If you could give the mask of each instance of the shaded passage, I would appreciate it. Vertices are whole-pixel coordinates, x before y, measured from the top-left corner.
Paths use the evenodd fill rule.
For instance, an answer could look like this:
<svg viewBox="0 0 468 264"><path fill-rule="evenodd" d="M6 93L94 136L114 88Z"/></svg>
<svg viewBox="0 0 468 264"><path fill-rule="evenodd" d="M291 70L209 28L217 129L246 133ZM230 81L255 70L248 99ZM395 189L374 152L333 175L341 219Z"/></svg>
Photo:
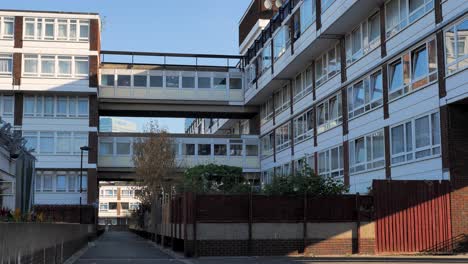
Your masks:
<svg viewBox="0 0 468 264"><path fill-rule="evenodd" d="M161 264L172 263L174 264L183 263L173 258L155 247L146 240L130 232L105 232L99 239L95 241L95 245L89 248L74 264L109 264L132 263L139 264L154 263Z"/></svg>

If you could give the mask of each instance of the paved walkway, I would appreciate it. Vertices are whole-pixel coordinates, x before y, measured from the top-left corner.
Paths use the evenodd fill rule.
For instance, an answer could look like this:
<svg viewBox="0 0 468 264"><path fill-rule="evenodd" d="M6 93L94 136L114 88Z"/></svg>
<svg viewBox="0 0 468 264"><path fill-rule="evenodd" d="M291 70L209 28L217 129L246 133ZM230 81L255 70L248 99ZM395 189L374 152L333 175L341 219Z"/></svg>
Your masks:
<svg viewBox="0 0 468 264"><path fill-rule="evenodd" d="M92 246L73 264L120 264L124 263L141 264L153 263L160 264L183 264L184 262L177 260L158 249L151 243L144 239L130 232L105 232L101 237L94 242L94 246Z"/></svg>
<svg viewBox="0 0 468 264"><path fill-rule="evenodd" d="M114 232L105 232L99 239L95 241L93 246L89 247L74 264L121 264L125 263L140 264L154 263L158 264L241 264L326 264L351 263L355 264L364 263L370 263L374 264L381 263L398 263L402 264L411 263L468 263L467 256L451 257L395 257L391 258L373 257L327 258L296 257L291 258L285 257L204 257L200 258L186 259L179 257L177 259L157 248L154 243L148 241L130 232Z"/></svg>

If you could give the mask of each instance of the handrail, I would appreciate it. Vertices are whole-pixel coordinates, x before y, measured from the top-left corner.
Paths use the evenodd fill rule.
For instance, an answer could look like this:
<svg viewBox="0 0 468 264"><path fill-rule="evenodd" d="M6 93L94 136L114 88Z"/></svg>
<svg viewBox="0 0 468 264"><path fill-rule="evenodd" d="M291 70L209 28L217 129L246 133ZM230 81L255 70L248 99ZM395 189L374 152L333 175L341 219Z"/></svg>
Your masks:
<svg viewBox="0 0 468 264"><path fill-rule="evenodd" d="M239 55L232 55L210 54L202 54L180 53L172 53L152 52L130 51L117 51L103 50L99 53L105 55L119 55L142 56L146 56L169 57L175 57L198 58L207 58L230 59L243 59L243 56Z"/></svg>

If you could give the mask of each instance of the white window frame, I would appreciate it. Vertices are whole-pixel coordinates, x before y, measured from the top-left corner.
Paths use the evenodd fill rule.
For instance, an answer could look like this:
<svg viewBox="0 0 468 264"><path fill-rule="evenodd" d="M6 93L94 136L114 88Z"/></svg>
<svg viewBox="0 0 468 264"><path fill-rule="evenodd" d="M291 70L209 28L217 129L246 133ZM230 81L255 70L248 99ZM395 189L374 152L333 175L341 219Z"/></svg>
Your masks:
<svg viewBox="0 0 468 264"><path fill-rule="evenodd" d="M79 19L73 18L69 19L65 18L50 18L28 17L24 17L23 33L25 31L24 39L27 40L55 41L68 42L89 42L90 26L90 21L85 19ZM46 24L51 25L52 23L54 30L54 36L50 37L46 37L45 32ZM66 37L59 37L59 25L66 25ZM33 25L34 35L26 35L26 29L28 23ZM83 27L88 26L88 36L84 37L81 37L81 29L82 25ZM76 26L75 32L76 36L72 37L71 31L72 25Z"/></svg>
<svg viewBox="0 0 468 264"><path fill-rule="evenodd" d="M329 49L323 53L316 59L315 64L315 72L313 73L315 76L315 84L317 89L329 80L333 78L338 75L341 71L341 57L340 44L339 42L335 44L333 48ZM335 69L333 73L330 73L329 60L329 53L333 50L334 50L335 56ZM317 65L318 61L321 61L322 67L322 72L320 76L318 74L318 69Z"/></svg>
<svg viewBox="0 0 468 264"><path fill-rule="evenodd" d="M298 144L313 137L314 127L315 117L313 111L313 109L309 109L302 113L298 116L294 118L293 122L294 130L294 144ZM308 130L309 123L308 125L309 116L312 118L311 123L312 121L311 127L313 128L309 129ZM302 120L302 124L298 122L300 118ZM298 133L301 131L303 133Z"/></svg>
<svg viewBox="0 0 468 264"><path fill-rule="evenodd" d="M380 46L380 11L375 12L364 21L362 22L349 33L346 36L345 45L346 43L346 53L347 67L348 67L361 58L375 49ZM371 29L372 25L371 22L373 19L377 19L379 28L379 35L375 40L370 40L371 33ZM359 31L360 37L359 41L360 43L360 49L356 53L352 54L353 46L353 32Z"/></svg>
<svg viewBox="0 0 468 264"><path fill-rule="evenodd" d="M275 129L275 147L277 152L287 149L291 144L291 124L292 123L288 122L287 123L280 126Z"/></svg>
<svg viewBox="0 0 468 264"><path fill-rule="evenodd" d="M344 175L343 156L343 145L337 145L339 146L332 147L322 151L318 152L318 165L317 172L319 176L340 177ZM338 155L338 168L332 169L332 151L337 151ZM321 155L325 155L325 163L324 170L320 171L321 169L321 161L320 157Z"/></svg>
<svg viewBox="0 0 468 264"><path fill-rule="evenodd" d="M14 38L14 32L15 24L14 17L3 16L1 17L0 18L0 39L4 39L11 40ZM12 23L13 27L13 31L11 35L7 34L6 33L6 29L5 25L7 22L10 23Z"/></svg>
<svg viewBox="0 0 468 264"><path fill-rule="evenodd" d="M5 76L10 76L12 75L13 67L13 56L14 55L10 54L1 53L0 55L0 59L4 60L8 60L10 61L9 66L10 64L10 68L9 71L0 71L0 77Z"/></svg>
<svg viewBox="0 0 468 264"><path fill-rule="evenodd" d="M400 165L415 161L433 158L441 155L441 147L440 114L437 110L405 121L394 125L390 127L390 146L391 162L392 166L395 165ZM426 117L428 117L429 121L429 134L430 144L424 147L416 148L416 136L418 135L415 124L416 120ZM404 151L399 153L393 154L393 150L395 147L392 138L393 129L400 126L403 126L403 146ZM433 134L434 126L438 129L439 133L438 144L435 144ZM426 156L417 158L416 156L418 152L426 151L429 150L431 154ZM411 150L408 150L407 135L411 135ZM434 125L432 117L434 115L438 116L438 123ZM407 124L411 124L411 133L407 134ZM399 158L404 158L400 161L396 160Z"/></svg>
<svg viewBox="0 0 468 264"><path fill-rule="evenodd" d="M272 120L274 112L273 109L273 97L269 97L264 104L261 105L260 113L261 123L262 124L264 124L271 120Z"/></svg>
<svg viewBox="0 0 468 264"><path fill-rule="evenodd" d="M276 92L274 93L274 97L275 115L276 115L289 108L290 106L290 88L288 84L286 84L280 89Z"/></svg>
<svg viewBox="0 0 468 264"><path fill-rule="evenodd" d="M273 140L275 140L275 138L273 136L273 132L271 132L267 134L260 138L261 151L261 155L262 159L264 159L273 155L274 149L273 150L274 144Z"/></svg>
<svg viewBox="0 0 468 264"><path fill-rule="evenodd" d="M350 168L350 175L369 171L379 169L385 167L385 144L384 131L380 130L354 139L349 141L349 146ZM363 140L364 144L364 162L356 162L356 152L355 145L357 140ZM383 138L382 147L382 151L383 156L379 158L374 158L374 141L376 136L380 136Z"/></svg>
<svg viewBox="0 0 468 264"><path fill-rule="evenodd" d="M459 44L459 36L457 28L458 25L462 24L468 20L468 14L452 24L444 30L444 34L445 52L444 50L446 65L446 75L450 75L460 71L468 67L468 41L465 36L465 41L464 56L458 56ZM448 62L449 56L448 51L448 47L453 45L448 45L447 40L450 29L453 31L454 50L452 51L454 59L452 62Z"/></svg>
<svg viewBox="0 0 468 264"><path fill-rule="evenodd" d="M315 120L317 129L317 133L319 134L338 126L342 124L342 111L340 111L340 109L342 110L342 106L341 91L339 91L339 92L323 101L318 104L317 104ZM331 118L333 110L330 107L330 102L333 100L331 99L335 99L337 103L337 107L338 115L336 118ZM320 118L319 119L320 112L319 110L321 106L323 106L324 112L324 122L323 124L319 124Z"/></svg>
<svg viewBox="0 0 468 264"><path fill-rule="evenodd" d="M89 61L88 57L82 56L60 55L33 54L24 54L22 58L24 66L26 60L36 60L36 64L37 72L27 72L25 68L26 67L22 67L22 77L34 77L57 78L72 78L83 79L84 76L86 79L89 77L89 73L85 74L80 74L76 73L75 66L77 61L81 62L85 61L85 58ZM42 73L42 57L54 57L54 73ZM61 61L70 63L70 74L66 74L60 73L59 64ZM89 71L89 65L88 68Z"/></svg>
<svg viewBox="0 0 468 264"><path fill-rule="evenodd" d="M14 97L15 96L11 95L0 94L0 116L4 118L9 118L14 116ZM10 111L5 111L5 101L10 99L11 107Z"/></svg>
<svg viewBox="0 0 468 264"><path fill-rule="evenodd" d="M79 113L79 103L83 102L87 105L89 105L88 98L79 96L53 96L31 95L25 95L25 102L32 98L34 111L30 112L26 111L26 102L23 106L23 117L28 118L74 118L81 119L89 117L89 106L86 114ZM53 97L52 105L54 105L52 115L45 115L45 97ZM60 115L58 112L58 104L59 98L66 98L67 102L65 115ZM74 115L70 110L71 106L74 106ZM39 104L41 109L37 109Z"/></svg>
<svg viewBox="0 0 468 264"><path fill-rule="evenodd" d="M23 129L23 137L36 137L36 147L34 150L35 154L39 155L56 156L54 155L62 156L66 155L67 156L77 155L81 154L80 149L74 149L79 141L77 139L83 140L86 133L86 141L90 140L86 132L64 131L29 131L31 130L25 131ZM65 132L70 133L70 145L71 147L69 152L58 152L58 134ZM41 148L41 133L48 133L52 134L54 144L52 152L42 153ZM84 151L83 155L88 155L88 153ZM87 146L87 141L86 144Z"/></svg>
<svg viewBox="0 0 468 264"><path fill-rule="evenodd" d="M386 19L386 28L387 40L393 36L397 34L416 21L420 18L424 16L431 11L434 7L434 0L424 0L424 4L416 10L412 12L409 11L409 0L390 0L385 3ZM393 1L398 1L398 23L394 26L390 28L388 26L387 8L388 4ZM404 10L400 7L403 2L406 4ZM421 10L425 11L419 14L418 14ZM405 12L402 14L401 12Z"/></svg>
<svg viewBox="0 0 468 264"><path fill-rule="evenodd" d="M381 69L375 71L361 79L357 81L348 87L347 93L348 99L348 115L349 119L355 118L382 106L383 104L383 77ZM356 88L359 83L362 83L364 94L364 103L357 108L354 107L355 103L355 98L354 93ZM373 82L374 78L380 74L380 86L382 89L381 94L382 95L378 98L371 99L373 86Z"/></svg>

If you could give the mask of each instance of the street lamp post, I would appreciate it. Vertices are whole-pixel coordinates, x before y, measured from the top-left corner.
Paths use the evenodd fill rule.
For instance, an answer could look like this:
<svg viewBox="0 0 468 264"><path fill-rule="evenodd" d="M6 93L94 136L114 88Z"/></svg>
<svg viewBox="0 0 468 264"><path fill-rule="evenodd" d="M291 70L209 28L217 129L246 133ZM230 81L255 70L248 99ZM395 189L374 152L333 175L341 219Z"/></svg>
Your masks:
<svg viewBox="0 0 468 264"><path fill-rule="evenodd" d="M83 188L82 184L83 172L83 153L84 151L88 151L91 149L87 146L82 146L81 148L80 146L81 154L80 171L80 192L79 209L79 223L82 224L82 194Z"/></svg>

